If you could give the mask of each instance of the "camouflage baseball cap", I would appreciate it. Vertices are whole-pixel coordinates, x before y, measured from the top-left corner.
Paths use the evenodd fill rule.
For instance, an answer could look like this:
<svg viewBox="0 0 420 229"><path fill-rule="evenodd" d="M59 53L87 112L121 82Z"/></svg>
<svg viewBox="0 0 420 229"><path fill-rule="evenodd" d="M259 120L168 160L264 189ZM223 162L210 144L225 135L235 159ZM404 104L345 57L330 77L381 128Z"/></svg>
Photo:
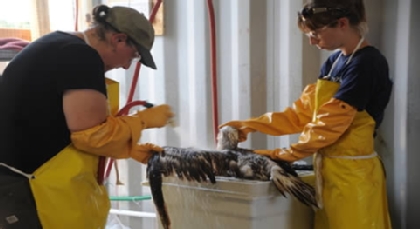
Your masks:
<svg viewBox="0 0 420 229"><path fill-rule="evenodd" d="M134 43L141 57L140 60L141 63L153 69L157 69L152 55L150 51L153 47L154 39L155 34L153 26L148 20L144 14L132 8L119 6L114 7L110 8L106 16L105 21L118 31L127 35Z"/></svg>

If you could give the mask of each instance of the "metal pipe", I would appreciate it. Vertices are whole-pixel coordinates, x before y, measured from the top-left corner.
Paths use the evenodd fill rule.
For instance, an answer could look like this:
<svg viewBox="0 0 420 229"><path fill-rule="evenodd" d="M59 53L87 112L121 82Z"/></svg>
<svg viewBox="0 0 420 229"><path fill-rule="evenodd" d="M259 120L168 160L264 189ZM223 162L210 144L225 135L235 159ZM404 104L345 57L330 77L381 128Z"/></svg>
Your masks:
<svg viewBox="0 0 420 229"><path fill-rule="evenodd" d="M114 209L110 209L110 214L126 216L134 217L145 218L156 218L156 214L151 212L134 211L130 210L124 210Z"/></svg>
<svg viewBox="0 0 420 229"><path fill-rule="evenodd" d="M112 201L137 201L150 200L153 198L150 196L124 196L126 197L122 196L111 196L110 199Z"/></svg>

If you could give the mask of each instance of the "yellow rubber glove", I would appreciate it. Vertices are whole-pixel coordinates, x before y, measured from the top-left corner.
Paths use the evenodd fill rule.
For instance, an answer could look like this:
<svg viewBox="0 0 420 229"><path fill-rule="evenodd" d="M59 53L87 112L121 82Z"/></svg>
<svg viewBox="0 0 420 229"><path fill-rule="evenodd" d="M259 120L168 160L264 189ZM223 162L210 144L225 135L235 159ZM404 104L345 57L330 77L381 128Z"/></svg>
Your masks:
<svg viewBox="0 0 420 229"><path fill-rule="evenodd" d="M358 110L346 103L334 98L322 105L318 111L316 122L308 123L305 127L299 138L298 143L292 144L290 149L260 150L254 150L258 154L268 156L275 160L281 160L289 162L293 162L309 156L321 149L330 145L337 141L340 137L348 128L351 124Z"/></svg>
<svg viewBox="0 0 420 229"><path fill-rule="evenodd" d="M93 154L101 156L112 157L118 159L131 157L132 150L134 150L141 136L141 130L149 128L157 128L165 126L173 116L169 106L167 105L162 105L139 111L134 116L123 116L115 117L109 116L104 123L95 127L85 130L71 133L71 141L77 149Z"/></svg>
<svg viewBox="0 0 420 229"><path fill-rule="evenodd" d="M315 94L316 84L309 84L304 90L299 99L294 102L291 107L286 108L283 112L270 112L258 117L242 121L238 120L228 122L221 125L218 127L230 126L239 130L239 142L246 141L248 133L258 131L268 135L277 136L298 133L302 131L306 124L312 120L313 108L314 110Z"/></svg>
<svg viewBox="0 0 420 229"><path fill-rule="evenodd" d="M144 124L145 125L145 129L154 128L160 128L166 126L170 120L174 115L172 111L170 106L164 104L162 105L157 106L147 109L145 109L140 111L136 114L141 120Z"/></svg>
<svg viewBox="0 0 420 229"><path fill-rule="evenodd" d="M150 143L146 143L142 144L138 144L137 146L135 146L130 157L137 161L141 163L147 164L147 163L149 159L154 153L158 152L162 152L163 150L160 146Z"/></svg>

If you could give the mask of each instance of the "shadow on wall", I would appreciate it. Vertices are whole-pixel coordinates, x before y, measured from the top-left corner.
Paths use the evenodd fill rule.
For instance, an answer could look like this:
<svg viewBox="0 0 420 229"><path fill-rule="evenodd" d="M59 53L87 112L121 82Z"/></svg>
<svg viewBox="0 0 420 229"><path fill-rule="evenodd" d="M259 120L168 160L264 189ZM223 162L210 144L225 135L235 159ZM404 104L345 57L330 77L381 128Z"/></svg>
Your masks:
<svg viewBox="0 0 420 229"><path fill-rule="evenodd" d="M394 15L397 15L397 1L391 0L368 0L370 1L365 1L368 15L369 30L369 41L381 50L381 51L387 58L390 69L390 77L393 78L395 66L395 50L397 27L395 17ZM400 225L395 208L395 195L394 188L395 184L394 151L394 98L395 87L388 105L383 122L378 132L378 135L375 140L375 149L382 158L387 174L387 180L388 202L392 221L395 228L400 228L396 225Z"/></svg>

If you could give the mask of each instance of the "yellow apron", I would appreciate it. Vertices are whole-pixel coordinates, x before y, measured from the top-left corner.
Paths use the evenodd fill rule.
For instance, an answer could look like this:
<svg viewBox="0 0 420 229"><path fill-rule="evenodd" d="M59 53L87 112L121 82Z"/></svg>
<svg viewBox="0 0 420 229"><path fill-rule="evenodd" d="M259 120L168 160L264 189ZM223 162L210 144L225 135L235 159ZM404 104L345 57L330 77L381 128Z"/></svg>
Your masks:
<svg viewBox="0 0 420 229"><path fill-rule="evenodd" d="M373 139L375 123L372 117L365 110L357 113L352 124L339 140L332 145L318 151L314 157L314 163L317 182L316 187L319 201L323 209L316 212L315 219L315 229L390 229L391 225L388 210L386 187L386 183L382 164L373 147ZM340 85L339 83L320 79L317 83L316 97L314 119L316 119L317 111L321 105L330 100L338 90Z"/></svg>
<svg viewBox="0 0 420 229"><path fill-rule="evenodd" d="M39 218L44 229L101 229L105 228L107 218L110 208L110 202L108 194L104 186L97 181L98 167L98 156L88 154L76 149L71 144L64 149L39 168L33 174L34 178L30 179L30 185L36 204ZM119 100L118 83L106 78L108 99L110 114L115 115L118 111Z"/></svg>
<svg viewBox="0 0 420 229"><path fill-rule="evenodd" d="M71 144L33 173L34 178L30 180L30 185L36 203L38 216L44 229L76 229L104 229L110 206L109 198L106 190L104 186L98 184L97 179L98 156L91 155L77 150Z"/></svg>

